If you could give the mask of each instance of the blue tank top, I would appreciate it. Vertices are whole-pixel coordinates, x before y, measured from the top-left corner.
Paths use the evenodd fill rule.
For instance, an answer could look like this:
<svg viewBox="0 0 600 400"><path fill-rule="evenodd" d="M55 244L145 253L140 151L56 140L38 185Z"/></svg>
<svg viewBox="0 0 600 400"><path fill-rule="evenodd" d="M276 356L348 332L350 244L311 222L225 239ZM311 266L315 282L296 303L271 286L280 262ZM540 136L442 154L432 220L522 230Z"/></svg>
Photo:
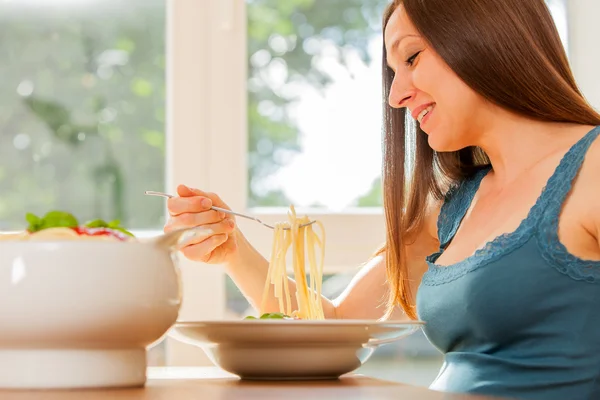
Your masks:
<svg viewBox="0 0 600 400"><path fill-rule="evenodd" d="M533 400L559 400L600 399L600 261L583 260L569 253L558 237L558 216L590 146L600 132L598 126L577 142L565 155L527 216L513 233L501 235L464 260L448 267L435 264L454 236L483 178L490 169L483 169L448 192L438 220L439 251L427 257L428 269L424 275L417 296L417 314L425 323L424 332L432 344L445 354L444 365L430 388L450 392L473 393Z"/></svg>

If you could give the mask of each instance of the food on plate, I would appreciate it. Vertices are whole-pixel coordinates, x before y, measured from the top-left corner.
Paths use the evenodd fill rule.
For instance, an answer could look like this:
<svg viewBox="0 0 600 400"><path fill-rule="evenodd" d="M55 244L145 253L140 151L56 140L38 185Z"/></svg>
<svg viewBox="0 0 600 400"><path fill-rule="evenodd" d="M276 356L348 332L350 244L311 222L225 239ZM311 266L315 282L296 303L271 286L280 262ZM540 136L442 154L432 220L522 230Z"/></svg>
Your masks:
<svg viewBox="0 0 600 400"><path fill-rule="evenodd" d="M269 319L284 319L289 320L287 319L297 320L301 318L297 317L292 317L288 315L281 313L265 313L260 316L261 317L248 316L243 319L250 320L255 320L262 319L260 320Z"/></svg>
<svg viewBox="0 0 600 400"><path fill-rule="evenodd" d="M258 319L299 319L320 320L324 319L324 314L321 299L325 241L325 231L321 222L316 220L313 224L302 226L311 222L308 217L298 217L293 206L291 206L288 215L288 221L275 224L271 256L260 311L261 317ZM296 289L295 297L298 309L292 311L292 299L288 282L286 257L290 249ZM279 303L279 313L266 313L265 307L272 286ZM312 226L318 226L321 234L316 233ZM306 265L308 263L309 278L306 273ZM315 251L317 246L319 251Z"/></svg>
<svg viewBox="0 0 600 400"><path fill-rule="evenodd" d="M128 241L133 239L133 234L121 226L118 220L109 222L99 219L92 220L80 225L76 217L68 212L58 211L50 211L42 217L36 215L32 213L26 213L26 220L28 224L27 229L21 232L0 234L0 240L19 240L23 241L32 240L82 240L115 241Z"/></svg>

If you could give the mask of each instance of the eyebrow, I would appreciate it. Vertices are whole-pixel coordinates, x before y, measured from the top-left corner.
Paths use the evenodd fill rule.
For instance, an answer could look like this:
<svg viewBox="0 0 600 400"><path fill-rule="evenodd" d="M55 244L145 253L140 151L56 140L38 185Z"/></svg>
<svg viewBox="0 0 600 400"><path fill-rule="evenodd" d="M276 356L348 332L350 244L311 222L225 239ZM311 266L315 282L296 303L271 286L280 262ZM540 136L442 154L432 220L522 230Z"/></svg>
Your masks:
<svg viewBox="0 0 600 400"><path fill-rule="evenodd" d="M419 35L411 34L407 34L398 38L393 41L391 46L390 47L390 51L394 50L400 43L400 42L406 38L411 37L420 37ZM389 63L389 58L386 63L388 67L394 71L394 70L390 64Z"/></svg>
<svg viewBox="0 0 600 400"><path fill-rule="evenodd" d="M405 38L412 37L419 37L418 35L410 34L406 34L394 40L389 48L390 48L390 51L396 48Z"/></svg>

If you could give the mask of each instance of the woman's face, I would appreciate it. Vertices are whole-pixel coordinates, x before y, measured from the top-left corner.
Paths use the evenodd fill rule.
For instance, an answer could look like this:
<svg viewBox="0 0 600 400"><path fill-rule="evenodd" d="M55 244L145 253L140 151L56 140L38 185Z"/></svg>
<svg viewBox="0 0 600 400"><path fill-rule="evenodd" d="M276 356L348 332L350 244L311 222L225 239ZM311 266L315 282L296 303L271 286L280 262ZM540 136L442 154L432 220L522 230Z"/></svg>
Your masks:
<svg viewBox="0 0 600 400"><path fill-rule="evenodd" d="M388 100L391 107L396 108L406 107L419 123L422 130L428 134L429 145L436 151L453 151L476 144L475 132L481 132L484 121L486 101L471 89L456 75L418 32L408 17L402 5L399 5L393 13L387 25L384 36L388 64L395 73Z"/></svg>

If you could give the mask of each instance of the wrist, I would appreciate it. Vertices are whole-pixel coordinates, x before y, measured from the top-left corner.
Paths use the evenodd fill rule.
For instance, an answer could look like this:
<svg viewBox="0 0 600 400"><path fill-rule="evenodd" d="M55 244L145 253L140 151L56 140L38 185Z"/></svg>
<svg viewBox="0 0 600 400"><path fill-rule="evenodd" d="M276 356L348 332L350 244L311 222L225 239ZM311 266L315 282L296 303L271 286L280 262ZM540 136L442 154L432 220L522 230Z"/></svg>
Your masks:
<svg viewBox="0 0 600 400"><path fill-rule="evenodd" d="M224 266L227 272L237 271L239 268L243 268L244 264L248 264L248 259L251 255L252 247L240 230L236 227L232 234L234 236L233 239L236 244L236 249L231 256L227 261Z"/></svg>

